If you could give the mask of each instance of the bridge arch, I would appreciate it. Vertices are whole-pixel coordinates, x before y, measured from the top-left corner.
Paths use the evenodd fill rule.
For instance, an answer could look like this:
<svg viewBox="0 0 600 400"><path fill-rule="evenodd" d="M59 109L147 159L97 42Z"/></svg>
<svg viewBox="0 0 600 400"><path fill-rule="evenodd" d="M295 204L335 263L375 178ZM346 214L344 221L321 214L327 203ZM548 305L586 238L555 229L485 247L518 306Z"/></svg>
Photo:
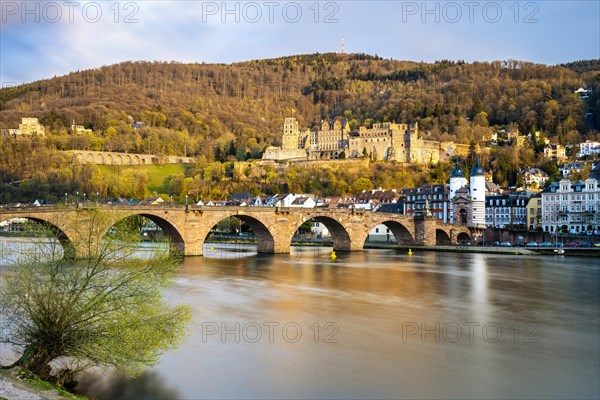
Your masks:
<svg viewBox="0 0 600 400"><path fill-rule="evenodd" d="M436 245L451 245L451 239L449 234L445 231L441 229L436 229Z"/></svg>
<svg viewBox="0 0 600 400"><path fill-rule="evenodd" d="M142 213L132 213L117 219L109 226L103 236L107 234L111 228L121 221L138 216L146 218L156 224L163 232L169 241L170 249L185 254L185 241L179 230L170 222L166 219L154 214L141 212Z"/></svg>
<svg viewBox="0 0 600 400"><path fill-rule="evenodd" d="M403 245L414 245L415 241L414 237L410 230L404 225L398 221L390 220L385 220L370 228L368 232L369 234L377 225L381 224L385 225L391 232L394 236L397 243Z"/></svg>
<svg viewBox="0 0 600 400"><path fill-rule="evenodd" d="M20 215L16 216L1 217L0 222L9 221L17 219L25 219L31 221L48 230L57 239L61 246L63 251L63 257L66 258L71 259L76 257L76 249L72 238L67 235L64 230L60 228L57 224L47 219L24 215Z"/></svg>
<svg viewBox="0 0 600 400"><path fill-rule="evenodd" d="M403 221L397 221L393 219L389 219L385 218L375 218L369 221L364 221L367 223L354 226L352 232L351 232L353 244L353 250L362 250L370 235L379 225L385 226L394 236L394 240L401 245L415 245L415 239L411 230L412 226L403 223Z"/></svg>
<svg viewBox="0 0 600 400"><path fill-rule="evenodd" d="M471 236L468 233L464 232L459 232L457 236L457 242L459 243L463 242L467 242L471 240Z"/></svg>
<svg viewBox="0 0 600 400"><path fill-rule="evenodd" d="M327 229L333 240L333 248L337 251L348 251L352 250L351 245L351 239L347 230L340 222L333 218L328 216L319 215L305 219L293 229L292 235L289 239L290 243L297 230L307 221L312 221L322 223Z"/></svg>
<svg viewBox="0 0 600 400"><path fill-rule="evenodd" d="M250 227L255 236L257 248L257 252L262 253L273 253L275 250L275 240L267 225L254 216L232 212L225 215L219 215L215 218L207 220L204 226L204 230L200 232L201 243L209 243L208 237L212 229L220 223L230 218L235 218L241 221Z"/></svg>

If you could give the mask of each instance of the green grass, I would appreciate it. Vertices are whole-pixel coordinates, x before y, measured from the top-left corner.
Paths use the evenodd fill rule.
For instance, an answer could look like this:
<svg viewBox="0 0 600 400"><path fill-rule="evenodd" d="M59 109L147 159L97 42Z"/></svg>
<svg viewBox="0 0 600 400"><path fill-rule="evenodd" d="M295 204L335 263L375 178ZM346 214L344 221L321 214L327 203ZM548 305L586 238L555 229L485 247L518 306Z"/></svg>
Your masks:
<svg viewBox="0 0 600 400"><path fill-rule="evenodd" d="M68 391L49 382L43 381L29 371L20 367L17 367L9 369L1 370L0 375L5 375L11 381L18 382L23 386L43 397L48 397L48 395L41 392L49 392L51 391L58 394L60 398L72 400L88 400L88 397L76 395ZM6 400L6 399L0 396L0 400ZM51 398L57 398L55 395Z"/></svg>
<svg viewBox="0 0 600 400"><path fill-rule="evenodd" d="M142 165L124 166L102 165L98 166L106 177L113 177L116 179L126 179L134 177L137 174L146 175L148 179L146 187L148 192L166 193L168 188L167 181L170 176L177 175L184 175L187 170L195 166L192 164L167 164L163 165Z"/></svg>
<svg viewBox="0 0 600 400"><path fill-rule="evenodd" d="M48 382L42 380L33 374L26 370L22 370L19 374L22 378L22 382L26 383L28 387L29 387L37 392L52 391L56 391L58 394L67 399L78 400L87 400L87 397L79 396L67 391L60 387Z"/></svg>

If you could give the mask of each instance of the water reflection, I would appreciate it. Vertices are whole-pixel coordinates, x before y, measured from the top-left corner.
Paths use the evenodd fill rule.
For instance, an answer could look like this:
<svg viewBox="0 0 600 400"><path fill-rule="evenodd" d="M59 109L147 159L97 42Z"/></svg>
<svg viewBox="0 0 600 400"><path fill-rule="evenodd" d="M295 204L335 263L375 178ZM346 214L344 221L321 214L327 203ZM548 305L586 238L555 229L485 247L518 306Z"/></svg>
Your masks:
<svg viewBox="0 0 600 400"><path fill-rule="evenodd" d="M168 385L160 374L154 371L147 371L135 379L131 379L116 375L103 376L96 374L89 374L80 378L80 384L78 394L99 400L152 400L177 399L181 397L175 387Z"/></svg>

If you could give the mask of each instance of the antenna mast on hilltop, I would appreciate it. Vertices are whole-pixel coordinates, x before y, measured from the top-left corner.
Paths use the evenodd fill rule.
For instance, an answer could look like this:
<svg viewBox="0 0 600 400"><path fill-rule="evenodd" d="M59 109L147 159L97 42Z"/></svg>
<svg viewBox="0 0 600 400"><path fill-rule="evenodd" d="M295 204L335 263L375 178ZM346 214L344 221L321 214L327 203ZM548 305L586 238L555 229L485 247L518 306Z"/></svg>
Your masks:
<svg viewBox="0 0 600 400"><path fill-rule="evenodd" d="M344 37L342 37L341 50L341 54L345 54L344 39Z"/></svg>

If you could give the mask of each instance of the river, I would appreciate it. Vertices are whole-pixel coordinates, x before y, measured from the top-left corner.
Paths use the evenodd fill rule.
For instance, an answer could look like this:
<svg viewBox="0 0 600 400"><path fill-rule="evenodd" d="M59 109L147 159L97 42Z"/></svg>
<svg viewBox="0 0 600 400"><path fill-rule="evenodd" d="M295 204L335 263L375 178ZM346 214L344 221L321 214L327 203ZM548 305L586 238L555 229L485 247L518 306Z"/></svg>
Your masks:
<svg viewBox="0 0 600 400"><path fill-rule="evenodd" d="M555 256L525 256L435 253L417 253L411 256L392 250L370 250L359 253L339 253L334 261L330 257L331 249L295 248L292 255L258 255L218 248L207 249L208 257L187 258L168 295L173 302L190 304L194 321L191 335L179 349L163 354L160 364L135 381L90 381L81 383L98 396L106 398L426 398L599 398L600 354L599 267L596 259Z"/></svg>
<svg viewBox="0 0 600 400"><path fill-rule="evenodd" d="M561 256L537 256L416 252L410 257L405 251L371 250L355 253L340 253L332 260L330 248L294 247L291 255L256 255L249 246L206 245L204 257L187 257L167 294L171 302L189 304L194 318L190 335L180 347L163 355L159 364L135 380L94 376L82 379L79 390L100 399L333 398L600 398L600 267L596 259ZM18 246L27 248L29 239L5 239L2 260ZM156 246L144 244L149 252Z"/></svg>

